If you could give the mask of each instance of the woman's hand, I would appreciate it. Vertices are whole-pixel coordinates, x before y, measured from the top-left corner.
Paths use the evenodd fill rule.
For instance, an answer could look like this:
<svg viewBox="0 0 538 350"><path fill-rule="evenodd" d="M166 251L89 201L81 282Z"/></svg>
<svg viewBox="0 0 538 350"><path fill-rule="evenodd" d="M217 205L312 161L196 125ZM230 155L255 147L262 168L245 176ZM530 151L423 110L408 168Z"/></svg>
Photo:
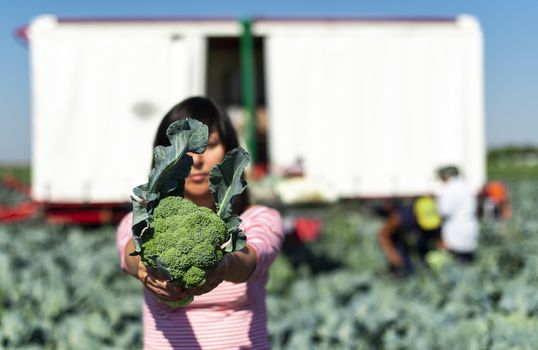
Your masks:
<svg viewBox="0 0 538 350"><path fill-rule="evenodd" d="M130 239L125 248L125 255L126 269L129 274L140 280L145 287L156 297L162 300L171 301L176 301L181 300L189 296L185 289L167 281L165 277L159 275L155 269L148 269L141 261L140 256L131 256L129 253L135 249L133 241Z"/></svg>
<svg viewBox="0 0 538 350"><path fill-rule="evenodd" d="M159 276L158 272L154 269L145 267L143 263L139 260L138 269L138 278L150 292L159 299L165 301L176 301L181 300L189 296L185 289L181 288L181 287L167 281L163 276Z"/></svg>

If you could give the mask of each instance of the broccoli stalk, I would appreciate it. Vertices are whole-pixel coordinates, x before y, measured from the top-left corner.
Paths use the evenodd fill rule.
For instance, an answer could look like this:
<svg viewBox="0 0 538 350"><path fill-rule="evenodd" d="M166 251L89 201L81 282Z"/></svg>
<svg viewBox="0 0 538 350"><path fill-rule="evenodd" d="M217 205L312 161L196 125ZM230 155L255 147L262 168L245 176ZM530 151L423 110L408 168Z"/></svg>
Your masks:
<svg viewBox="0 0 538 350"><path fill-rule="evenodd" d="M166 132L172 144L167 147L157 146L154 151L155 166L150 173L148 183L136 187L133 191L136 196L132 196L133 210L133 237L135 244L135 251L130 255L140 255L143 263L156 269L169 280L187 288L203 286L206 281L206 271L217 266L225 254L242 248L247 239L239 227L240 219L232 210L233 199L245 189L247 183L240 178L248 162L248 153L241 148L237 148L227 153L223 162L211 170L209 187L217 207L217 214L208 208L200 207L186 199L182 198L185 178L189 174L193 159L186 152L203 153L207 145L208 127L192 118L172 123ZM168 304L175 307L188 305L192 301L192 297Z"/></svg>

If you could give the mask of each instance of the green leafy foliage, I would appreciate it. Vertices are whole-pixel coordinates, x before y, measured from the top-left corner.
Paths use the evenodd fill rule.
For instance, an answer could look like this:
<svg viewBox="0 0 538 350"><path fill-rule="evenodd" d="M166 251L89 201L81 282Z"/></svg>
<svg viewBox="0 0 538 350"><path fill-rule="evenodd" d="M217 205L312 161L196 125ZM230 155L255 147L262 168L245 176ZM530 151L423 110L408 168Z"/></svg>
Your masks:
<svg viewBox="0 0 538 350"><path fill-rule="evenodd" d="M396 278L387 273L376 235L380 222L346 203L329 210L322 210L315 214L324 218L325 225L319 240L288 249L270 269L268 306L270 335L274 349L513 349L533 349L538 340L533 329L538 311L538 300L534 287L538 281L538 260L536 253L538 246L538 217L533 198L538 197L538 185L531 181L518 181L509 184L513 197L514 218L506 222L487 221L482 223L481 241L476 262L462 265L455 259L443 255L435 257L436 269L420 268L415 276L405 279ZM306 248L317 260L302 258L297 260L297 255L303 256ZM312 261L324 261L326 268Z"/></svg>
<svg viewBox="0 0 538 350"><path fill-rule="evenodd" d="M103 349L112 348L123 349L140 347L142 327L140 323L141 299L141 284L120 272L118 255L114 246L114 228L86 230L43 225L37 221L22 224L0 225L0 232L0 336L0 349Z"/></svg>
<svg viewBox="0 0 538 350"><path fill-rule="evenodd" d="M536 324L538 312L538 254L538 218L535 200L538 196L538 184L535 180L508 183L513 199L513 218L506 222L487 221L482 223L481 240L476 262L466 266L451 260L438 270L420 269L414 278L398 279L387 274L375 233L381 223L350 203L321 210L319 214L325 221L320 240L305 244L310 256L296 246L280 255L270 270L267 303L269 333L273 349L491 349L534 349L538 343ZM114 228L86 230L45 225L41 222L0 225L0 349L130 349L142 347L141 318L142 287L137 281L120 272L114 237ZM328 268L322 266L319 261L334 263Z"/></svg>

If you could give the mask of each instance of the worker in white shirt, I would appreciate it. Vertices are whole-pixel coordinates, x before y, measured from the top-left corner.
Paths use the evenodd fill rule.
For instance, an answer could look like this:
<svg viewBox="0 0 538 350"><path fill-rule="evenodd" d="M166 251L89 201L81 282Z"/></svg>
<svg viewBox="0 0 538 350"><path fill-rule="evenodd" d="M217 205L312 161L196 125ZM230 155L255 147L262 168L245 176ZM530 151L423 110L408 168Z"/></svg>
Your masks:
<svg viewBox="0 0 538 350"><path fill-rule="evenodd" d="M441 235L444 246L460 260L468 262L473 260L475 251L477 246L479 227L476 215L476 198L472 191L467 185L460 175L458 168L454 166L446 166L438 170L438 175L443 184L437 194L437 207L443 221L441 229Z"/></svg>

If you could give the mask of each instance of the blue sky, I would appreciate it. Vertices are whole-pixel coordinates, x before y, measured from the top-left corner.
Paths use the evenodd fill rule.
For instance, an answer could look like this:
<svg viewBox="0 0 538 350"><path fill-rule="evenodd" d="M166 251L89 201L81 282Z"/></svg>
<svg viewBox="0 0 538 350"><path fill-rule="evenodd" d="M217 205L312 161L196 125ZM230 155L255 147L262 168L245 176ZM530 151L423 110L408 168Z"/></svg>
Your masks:
<svg viewBox="0 0 538 350"><path fill-rule="evenodd" d="M217 16L231 17L275 15L286 16L340 16L449 16L466 13L476 16L481 23L484 32L485 44L486 131L487 143L489 147L510 144L538 144L538 66L538 0L526 0L499 1L491 0L328 0L324 1L316 0L295 1L291 0L252 1L242 0L223 1L107 0L79 1L57 0L53 1L37 0L12 1L0 0L0 163L29 163L31 155L30 98L28 51L25 45L14 36L16 28L26 25L36 16L42 14L51 14L63 17L130 17Z"/></svg>

